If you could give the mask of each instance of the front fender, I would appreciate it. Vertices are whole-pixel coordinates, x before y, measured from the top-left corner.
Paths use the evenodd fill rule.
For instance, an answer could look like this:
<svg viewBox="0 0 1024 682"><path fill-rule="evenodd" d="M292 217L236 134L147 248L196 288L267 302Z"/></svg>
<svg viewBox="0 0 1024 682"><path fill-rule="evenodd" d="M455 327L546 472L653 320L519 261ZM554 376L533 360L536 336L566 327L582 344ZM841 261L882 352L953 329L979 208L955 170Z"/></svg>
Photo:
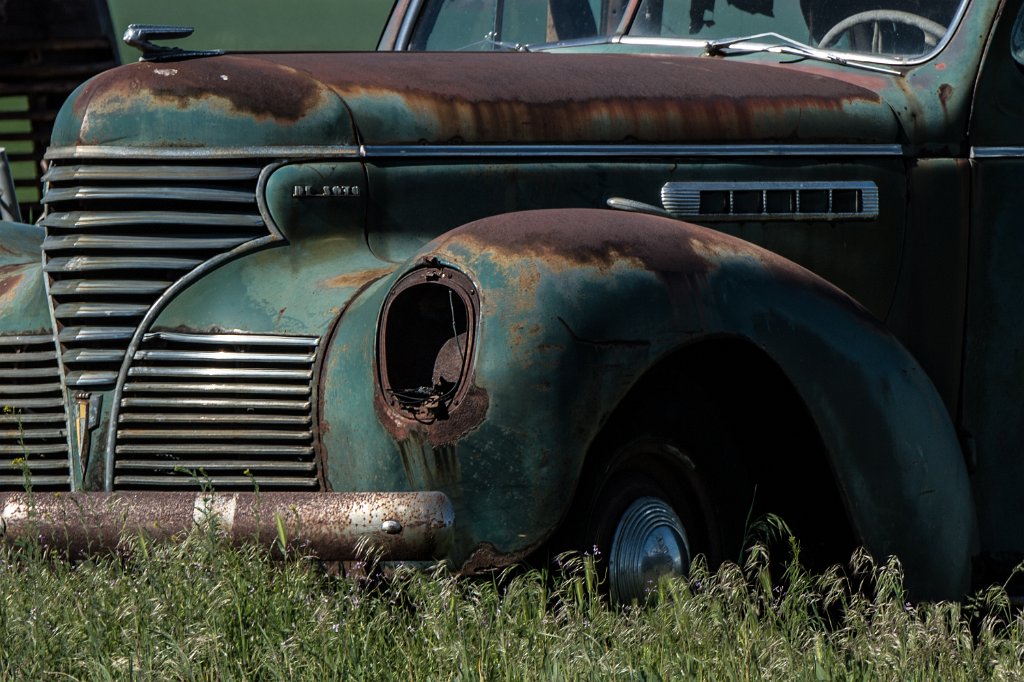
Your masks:
<svg viewBox="0 0 1024 682"><path fill-rule="evenodd" d="M382 432L353 436L345 449L371 446L391 453L368 465L352 457L332 470L332 480L375 478L370 484L445 490L456 506L458 548L467 554L486 539L488 555L521 555L546 537L564 514L589 445L605 419L650 366L688 343L725 334L755 343L781 367L805 403L820 432L851 519L868 549L879 556L900 555L910 584L920 596L954 596L967 587L975 521L967 476L952 425L939 397L918 364L884 328L845 294L799 266L743 241L698 226L650 216L595 210L564 210L506 214L465 225L428 244L399 273L430 259L462 269L480 288L480 317L474 383L487 397L482 412L453 436L442 427L405 423L378 410ZM388 284L382 282L339 327L339 338L352 353L334 361L373 384L373 323ZM375 397L346 395L346 404Z"/></svg>
<svg viewBox="0 0 1024 682"><path fill-rule="evenodd" d="M0 335L51 333L52 325L46 295L42 264L41 247L44 236L42 228L32 225L0 220L0 312Z"/></svg>

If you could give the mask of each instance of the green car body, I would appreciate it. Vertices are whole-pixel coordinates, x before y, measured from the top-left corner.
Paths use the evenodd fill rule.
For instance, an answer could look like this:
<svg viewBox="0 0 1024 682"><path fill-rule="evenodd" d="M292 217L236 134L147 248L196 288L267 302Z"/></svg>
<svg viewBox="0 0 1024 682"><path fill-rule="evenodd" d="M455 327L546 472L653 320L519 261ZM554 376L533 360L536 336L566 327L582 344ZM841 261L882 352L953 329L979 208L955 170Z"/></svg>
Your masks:
<svg viewBox="0 0 1024 682"><path fill-rule="evenodd" d="M0 370L8 376L4 484L14 500L28 466L35 490L150 501L199 487L307 499L337 493L443 493L445 539L394 558L439 557L467 573L499 567L542 551L619 542L632 501L657 499L682 553L735 559L751 513L779 512L813 551L832 561L858 543L879 556L899 555L916 597L950 597L1004 573L1024 555L1019 481L1023 480L1024 306L1020 301L1019 169L1024 153L1021 3L979 0L949 7L948 30L911 55L832 53L774 38L716 43L634 33L654 2L602 4L598 35L549 42L540 49L414 52L430 2L397 2L377 53L176 55L166 51L93 77L70 97L55 122L39 227L4 222L0 239ZM876 37L906 18L871 17ZM509 46L493 31L488 47Z"/></svg>

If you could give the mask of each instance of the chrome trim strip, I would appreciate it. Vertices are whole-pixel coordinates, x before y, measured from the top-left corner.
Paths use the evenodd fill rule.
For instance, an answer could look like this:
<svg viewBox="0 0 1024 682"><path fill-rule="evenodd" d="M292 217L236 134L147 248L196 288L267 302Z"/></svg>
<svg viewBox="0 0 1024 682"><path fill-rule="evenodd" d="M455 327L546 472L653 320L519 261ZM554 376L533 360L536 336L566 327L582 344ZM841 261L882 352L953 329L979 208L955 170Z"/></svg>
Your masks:
<svg viewBox="0 0 1024 682"><path fill-rule="evenodd" d="M486 144L481 145L369 145L336 147L322 146L295 147L190 148L146 149L127 147L92 146L52 148L47 152L46 159L69 159L82 158L143 160L148 159L245 159L269 157L293 162L305 158L371 159L376 158L448 158L496 157L511 158L521 157L538 158L660 158L691 157L706 158L752 156L758 157L821 156L859 157L864 156L904 156L904 150L900 144L822 144L651 144L563 145L559 144L513 145Z"/></svg>
<svg viewBox="0 0 1024 682"><path fill-rule="evenodd" d="M255 193L258 210L264 220L268 234L263 237L244 242L229 250L219 253L185 274L157 298L134 330L126 350L114 386L107 430L106 451L104 455L104 491L114 490L115 454L119 417L129 369L149 328L170 301L195 281L221 265L249 252L286 241L271 215L265 199L266 186L269 177L285 163L273 163L267 165L261 170Z"/></svg>
<svg viewBox="0 0 1024 682"><path fill-rule="evenodd" d="M198 453L241 454L308 455L313 454L313 446L285 445L278 445L264 446L257 444L225 444L195 443L179 444L175 443L150 445L140 444L118 445L116 449L118 454L125 453L149 454L178 453Z"/></svg>
<svg viewBox="0 0 1024 682"><path fill-rule="evenodd" d="M113 382L118 374L114 371L98 371L90 370L88 371L70 371L66 373L66 382L68 386L80 387L103 386Z"/></svg>
<svg viewBox="0 0 1024 682"><path fill-rule="evenodd" d="M0 431L0 438L16 438L25 439L48 438L61 438L67 435L66 429L54 429L18 429L7 431ZM66 466L67 462L62 463Z"/></svg>
<svg viewBox="0 0 1024 682"><path fill-rule="evenodd" d="M68 485L73 485L73 477L63 476L33 476L32 479L33 486ZM20 475L14 476L0 476L0 484L7 485L16 485L24 483L24 477Z"/></svg>
<svg viewBox="0 0 1024 682"><path fill-rule="evenodd" d="M215 440L234 439L245 440L249 439L265 441L274 440L306 441L312 438L312 431L289 431L249 429L198 429L192 428L180 429L123 428L118 431L119 437L144 439L163 438L174 439ZM122 465L119 459L118 466Z"/></svg>
<svg viewBox="0 0 1024 682"><path fill-rule="evenodd" d="M73 256L53 258L44 266L44 272L83 272L109 270L134 269L173 270L188 270L198 266L204 261L200 259L188 259L169 257L121 257L99 256Z"/></svg>
<svg viewBox="0 0 1024 682"><path fill-rule="evenodd" d="M151 366L142 366L129 369L129 377L138 377L155 378L159 377L176 378L223 378L281 380L309 380L312 376L312 370L290 370L274 368L199 367Z"/></svg>
<svg viewBox="0 0 1024 682"><path fill-rule="evenodd" d="M1010 158L1024 158L1024 146L985 146L981 147L970 147L970 159L987 159Z"/></svg>
<svg viewBox="0 0 1024 682"><path fill-rule="evenodd" d="M263 146L223 147L214 148L198 147L168 148L156 148L98 145L52 147L48 149L44 158L48 160L65 159L129 159L137 161L151 159L213 160L224 159L244 159L351 158L359 156L359 147L355 145Z"/></svg>
<svg viewBox="0 0 1024 682"><path fill-rule="evenodd" d="M144 180L148 181L161 180L184 181L241 181L258 179L261 168L256 167L242 166L229 166L219 167L200 165L192 166L178 165L156 166L129 166L125 165L109 166L82 165L78 166L53 166L41 178L41 182L61 182L107 180Z"/></svg>
<svg viewBox="0 0 1024 682"><path fill-rule="evenodd" d="M30 368L0 369L0 378L44 378L57 376L51 367L45 367L43 368Z"/></svg>
<svg viewBox="0 0 1024 682"><path fill-rule="evenodd" d="M63 354L63 361L65 365L73 363L91 363L120 362L122 353L115 349L103 349L76 348L66 350Z"/></svg>
<svg viewBox="0 0 1024 682"><path fill-rule="evenodd" d="M6 353L0 352L0 363L23 363L56 360L56 351L51 351L34 351L18 353ZM53 374L56 376L57 372L53 370Z"/></svg>
<svg viewBox="0 0 1024 682"><path fill-rule="evenodd" d="M47 215L38 223L46 227L64 229L140 225L147 227L151 225L196 225L245 228L262 227L263 223L257 215L241 214L221 214L179 211L160 211L106 212L90 211L88 212L71 212Z"/></svg>
<svg viewBox="0 0 1024 682"><path fill-rule="evenodd" d="M266 478L258 476L214 476L197 476L194 481L192 487L198 488L208 483L212 488L217 489L230 486L243 486L250 487L254 484L263 489L267 489L288 486L288 487L314 489L318 487L318 482L315 478L295 477L276 477ZM120 486L136 486L157 487L166 486L170 483L185 483L186 481L169 480L167 476L134 476L118 475L115 482Z"/></svg>
<svg viewBox="0 0 1024 682"><path fill-rule="evenodd" d="M48 384L29 384L25 385L9 384L0 384L0 396L7 395L20 395L50 393L60 391L62 387L60 383L52 383ZM25 417L29 415L19 415L8 413L0 413L0 420L12 419L16 420L20 417ZM6 398L3 403L4 407L8 405ZM62 420L65 418L60 416Z"/></svg>
<svg viewBox="0 0 1024 682"><path fill-rule="evenodd" d="M59 237L48 236L44 239L43 249L47 251L79 249L157 250L216 250L233 248L250 241L249 237L225 238L189 238L117 236L76 234Z"/></svg>
<svg viewBox="0 0 1024 682"><path fill-rule="evenodd" d="M36 422L65 421L65 415L61 413L51 412L38 414L32 413L15 414L11 412L0 413L0 422ZM8 385L0 386L0 395L30 395L36 393L54 393L60 390L60 384L31 384L27 386ZM4 407L8 402L4 400Z"/></svg>
<svg viewBox="0 0 1024 682"><path fill-rule="evenodd" d="M123 383L123 391L135 393L182 393L202 394L211 393L244 394L260 394L274 396L307 396L311 393L308 385L297 386L265 384L219 383L143 382Z"/></svg>
<svg viewBox="0 0 1024 682"><path fill-rule="evenodd" d="M271 425L308 425L313 421L309 415L267 414L208 413L122 413L119 419L120 423L167 423L208 424L251 423ZM175 401L173 405L180 405L180 401Z"/></svg>
<svg viewBox="0 0 1024 682"><path fill-rule="evenodd" d="M212 189L186 186L178 187L100 187L77 186L66 188L49 188L45 193L44 201L48 203L83 200L132 200L149 199L173 201L200 202L206 201L210 202L252 204L254 199L253 194L247 191Z"/></svg>
<svg viewBox="0 0 1024 682"><path fill-rule="evenodd" d="M36 454L56 454L69 452L67 444L49 444L47 445L36 445L31 449ZM24 456L24 447L20 445L10 445L0 444L0 453L11 453ZM63 405L63 399L58 404Z"/></svg>
<svg viewBox="0 0 1024 682"><path fill-rule="evenodd" d="M118 458L118 467L122 469L144 469L161 471L192 470L226 470L279 471L315 471L317 462L289 462L231 459L227 460L182 460L162 461L149 459L145 460L135 460ZM124 476L118 476L119 481L124 482Z"/></svg>
<svg viewBox="0 0 1024 682"><path fill-rule="evenodd" d="M56 398L17 398L4 400L4 407L19 408L43 408L64 407L64 400L61 396Z"/></svg>
<svg viewBox="0 0 1024 682"><path fill-rule="evenodd" d="M26 459L14 460L9 459L5 460L0 460L0 468L17 468L23 465L27 466L30 471L67 468L67 462L58 459L44 460L31 458ZM33 477L33 484L37 481Z"/></svg>
<svg viewBox="0 0 1024 682"><path fill-rule="evenodd" d="M172 282L151 280L61 280L51 283L51 292L56 295L89 294L152 294L162 292Z"/></svg>
<svg viewBox="0 0 1024 682"><path fill-rule="evenodd" d="M135 360L189 361L194 360L208 362L235 362L252 363L311 364L315 358L315 354L282 354L215 351L144 350L139 350L135 355ZM241 341L233 340L228 343L242 343Z"/></svg>
<svg viewBox="0 0 1024 682"><path fill-rule="evenodd" d="M189 333L160 331L145 334L144 340L149 341L158 339L170 342L191 343L216 345L233 344L288 346L292 345L312 348L316 348L319 343L319 339L315 337L301 336L283 336L252 334L193 334ZM154 351L139 351L143 353L150 353Z"/></svg>
<svg viewBox="0 0 1024 682"><path fill-rule="evenodd" d="M9 336L0 336L0 347L4 346L13 345L19 346L28 345L49 344L53 340L52 335L13 335Z"/></svg>
<svg viewBox="0 0 1024 682"><path fill-rule="evenodd" d="M154 407L161 408L170 407L227 408L236 407L250 409L285 410L307 412L311 406L311 400L248 399L222 398L207 397L197 398L134 397L123 397L120 402L121 407Z"/></svg>
<svg viewBox="0 0 1024 682"><path fill-rule="evenodd" d="M106 318L115 317L140 317L148 310L149 306L145 304L113 303L63 303L54 307L54 314L57 319L89 318L100 317Z"/></svg>
<svg viewBox="0 0 1024 682"><path fill-rule="evenodd" d="M63 343L81 341L96 341L119 340L131 337L135 330L135 327L64 327L57 336L59 341Z"/></svg>
<svg viewBox="0 0 1024 682"><path fill-rule="evenodd" d="M57 336L57 340L61 343L66 343L78 341L117 341L123 339L130 339L135 330L135 327L64 327Z"/></svg>
<svg viewBox="0 0 1024 682"><path fill-rule="evenodd" d="M612 144L608 145L368 145L361 147L361 156L368 159L381 158L513 158L522 157L547 159L556 158L667 158L692 157L708 158L753 156L758 157L809 157L826 156L831 157L904 156L904 149L898 144L752 144L696 145L627 145Z"/></svg>

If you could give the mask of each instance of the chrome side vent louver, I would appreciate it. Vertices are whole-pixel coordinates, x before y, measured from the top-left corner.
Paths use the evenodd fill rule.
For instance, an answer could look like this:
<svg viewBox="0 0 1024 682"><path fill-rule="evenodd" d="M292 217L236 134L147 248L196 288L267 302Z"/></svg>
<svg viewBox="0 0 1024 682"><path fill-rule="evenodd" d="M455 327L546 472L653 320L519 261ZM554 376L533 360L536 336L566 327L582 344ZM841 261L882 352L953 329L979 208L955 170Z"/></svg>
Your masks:
<svg viewBox="0 0 1024 682"><path fill-rule="evenodd" d="M0 336L0 449L0 490L21 490L29 481L34 490L70 489L71 483L71 468L67 438L65 405L53 338L49 335Z"/></svg>
<svg viewBox="0 0 1024 682"><path fill-rule="evenodd" d="M118 489L145 488L186 489L210 485L214 490L265 489L318 489L321 485L314 445L312 376L318 345L318 338L246 334L211 334L155 333L145 335L141 349L136 352L123 390L118 419L114 485Z"/></svg>
<svg viewBox="0 0 1024 682"><path fill-rule="evenodd" d="M107 389L113 386L129 342L144 315L173 283L210 259L270 233L260 213L255 196L262 165L243 162L163 164L108 159L98 162L56 159L43 179L47 183L43 200L47 210L41 223L47 231L43 246L50 299L58 332L66 383L71 388Z"/></svg>
<svg viewBox="0 0 1024 682"><path fill-rule="evenodd" d="M672 216L683 219L710 221L812 221L866 220L877 218L879 213L878 188L873 182L838 182L671 182L664 185L661 192L663 206Z"/></svg>

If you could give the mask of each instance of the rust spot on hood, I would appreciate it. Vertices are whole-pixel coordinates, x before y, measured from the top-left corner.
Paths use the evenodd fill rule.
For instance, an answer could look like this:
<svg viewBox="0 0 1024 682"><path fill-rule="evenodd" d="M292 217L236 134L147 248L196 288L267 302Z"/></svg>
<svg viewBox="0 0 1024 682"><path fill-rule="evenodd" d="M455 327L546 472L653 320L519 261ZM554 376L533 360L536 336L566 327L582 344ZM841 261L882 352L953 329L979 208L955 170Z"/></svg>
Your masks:
<svg viewBox="0 0 1024 682"><path fill-rule="evenodd" d="M892 141L896 133L896 118L875 92L846 81L794 69L702 58L649 55L506 53L356 53L325 55L269 55L261 58L305 72L334 90L351 106L364 143L631 142L745 139L830 139ZM852 120L843 109L852 104L878 105L874 114ZM403 108L409 117L395 117Z"/></svg>
<svg viewBox="0 0 1024 682"><path fill-rule="evenodd" d="M323 101L328 92L316 81L288 66L239 55L174 62L141 62L128 65L103 73L88 82L74 104L75 115L84 117L88 109L106 104L114 106L123 101L147 95L162 104L171 104L183 109L199 101L221 100L226 102L233 111L260 119L273 119L283 122L296 122Z"/></svg>

